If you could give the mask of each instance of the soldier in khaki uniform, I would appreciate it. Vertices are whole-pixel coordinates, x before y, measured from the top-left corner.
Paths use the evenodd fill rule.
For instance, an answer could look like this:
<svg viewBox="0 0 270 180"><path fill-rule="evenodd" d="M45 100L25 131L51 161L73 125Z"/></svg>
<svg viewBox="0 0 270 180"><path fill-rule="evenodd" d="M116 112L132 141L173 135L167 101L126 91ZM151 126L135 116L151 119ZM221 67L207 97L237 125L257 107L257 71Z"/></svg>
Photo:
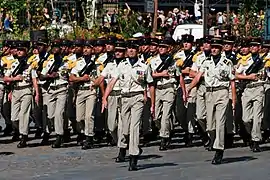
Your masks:
<svg viewBox="0 0 270 180"><path fill-rule="evenodd" d="M93 148L94 146L93 135L94 137L94 125L95 105L97 96L97 92L96 88L94 84L94 80L97 76L96 66L91 57L85 53L83 54L83 48L84 44L83 40L77 40L76 48L75 53L76 53L77 61L75 67L71 69L70 82L74 83L77 91L76 102L76 109L77 131L78 132L77 143L81 145L84 150ZM86 41L85 48L91 45L89 41ZM83 143L84 136L86 136L86 141ZM88 52L90 56L91 52Z"/></svg>
<svg viewBox="0 0 270 180"><path fill-rule="evenodd" d="M52 53L44 63L43 68L41 72L40 80L47 80L42 86L43 90L47 91L46 99L45 102L47 102L47 108L48 118L46 123L49 127L48 126L49 131L55 130L55 132L57 135L56 141L52 144L52 148L59 148L63 146L64 124L64 112L66 103L67 93L68 79L68 75L69 67L67 62L63 60L62 56L60 54L60 40L55 40L52 45Z"/></svg>
<svg viewBox="0 0 270 180"><path fill-rule="evenodd" d="M185 97L185 86L183 78L180 71L179 67L176 66L176 63L171 55L169 55L169 47L171 43L172 39L166 39L160 40L159 47L159 54L150 59L150 66L152 71L153 71L152 75L155 80L156 86L156 91L155 112L156 112L154 121L160 121L161 126L160 127L160 132L159 136L161 137L161 142L159 150L163 151L167 149L171 131L173 127L172 126L172 122L171 117L175 96L176 92L177 82L176 77L180 77L181 86Z"/></svg>
<svg viewBox="0 0 270 180"><path fill-rule="evenodd" d="M242 95L243 120L247 131L251 137L251 148L253 152L260 152L261 148L259 147L259 143L262 139L261 128L261 124L263 116L263 112L264 92L265 94L264 87L264 64L259 54L259 51L261 47L261 40L258 38L253 38L250 43L250 48L251 56L248 58L239 62L239 66L236 70L236 75L237 79L244 81L245 85L243 94Z"/></svg>
<svg viewBox="0 0 270 180"><path fill-rule="evenodd" d="M29 128L29 120L31 107L32 97L32 86L36 92L35 99L37 103L39 99L37 80L37 74L35 68L31 64L27 64L27 49L30 43L27 41L22 41L17 44L17 58L12 63L11 68L6 70L5 74L4 81L11 84L12 88L11 111L11 119L13 122L14 128L19 129L20 134L22 135L20 143L16 146L19 148L23 148L27 146L26 142L27 140Z"/></svg>
<svg viewBox="0 0 270 180"><path fill-rule="evenodd" d="M225 129L226 117L226 113L229 101L229 90L230 84L232 89L233 107L234 107L236 95L234 78L233 69L233 65L231 61L225 57L221 55L222 43L222 39L211 39L211 54L210 58L207 58L201 66L198 73L195 77L190 85L187 90L189 93L193 87L194 87L198 84L202 76L204 76L206 87L206 108L207 122L209 128L208 131L216 130L216 136L215 141L213 147L216 151L212 164L221 164L223 156L224 148Z"/></svg>
<svg viewBox="0 0 270 180"><path fill-rule="evenodd" d="M114 142L117 143L119 148L120 148L118 157L116 158L116 162L123 162L125 161L126 149L120 147L126 146L125 142L123 142L124 136L123 138L122 125L123 127L122 122L120 111L121 105L121 89L118 81L114 86L112 91L108 97L108 103L107 126L110 133L112 137ZM125 51L126 49L124 40L117 40L115 46L115 58L110 62L107 65L102 72L96 83L100 84L105 79L108 85L112 78L112 74L117 70L119 63L123 61L125 57Z"/></svg>
<svg viewBox="0 0 270 180"><path fill-rule="evenodd" d="M139 136L140 122L143 110L144 102L144 92L146 89L146 85L150 83L151 103L151 110L154 114L154 101L155 103L154 92L153 79L151 75L151 71L149 66L140 61L138 57L138 50L139 46L137 41L133 39L129 39L127 47L127 52L128 58L120 63L117 69L112 76L112 80L108 85L105 94L103 98L103 110L107 105L107 98L112 90L118 79L121 89L121 116L123 124L123 132L125 139L128 143L130 158L129 170L132 171L137 170L137 165L138 157L140 153L139 142ZM127 148L126 146L121 148Z"/></svg>
<svg viewBox="0 0 270 180"><path fill-rule="evenodd" d="M205 146L208 147L209 137L206 130L210 128L208 126L207 128L206 113L206 104L205 100L206 88L204 78L202 77L198 85L197 86L196 107L196 116L198 123L201 128L202 132L201 131L202 140ZM199 71L202 65L206 59L210 56L211 52L211 42L212 36L205 36L203 40L203 51L200 51L194 55L193 60L193 64L191 68L190 75L190 77L194 78ZM211 150L212 147L215 139L215 133L210 132L213 134L210 134L212 145L210 142L209 144L210 146L206 149Z"/></svg>
<svg viewBox="0 0 270 180"><path fill-rule="evenodd" d="M186 146L191 146L194 133L195 133L195 125L196 105L196 88L194 88L190 94L191 98L188 98L188 102L183 101L183 93L181 92L181 88L178 88L179 93L178 91L176 98L176 117L179 121L185 132L184 140ZM189 77L190 69L193 63L192 59L195 53L192 47L194 41L194 37L193 35L185 34L186 35L182 35L183 49L175 54L174 58L177 62L177 67L178 65L181 69L182 75L183 75L186 87L188 87L192 80L192 79L193 78Z"/></svg>

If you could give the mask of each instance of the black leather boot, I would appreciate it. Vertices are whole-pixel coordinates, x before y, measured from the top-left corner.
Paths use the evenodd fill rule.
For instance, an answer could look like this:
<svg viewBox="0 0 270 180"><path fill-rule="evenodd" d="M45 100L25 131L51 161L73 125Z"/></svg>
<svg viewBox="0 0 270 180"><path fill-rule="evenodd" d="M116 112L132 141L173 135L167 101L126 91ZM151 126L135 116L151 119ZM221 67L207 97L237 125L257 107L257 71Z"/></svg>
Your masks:
<svg viewBox="0 0 270 180"><path fill-rule="evenodd" d="M261 152L262 151L259 145L259 142L255 141L252 141L253 145L252 147L252 151L256 153L257 152Z"/></svg>
<svg viewBox="0 0 270 180"><path fill-rule="evenodd" d="M216 135L216 131L209 131L210 141L209 146L205 149L209 151L214 151L213 146L215 141Z"/></svg>
<svg viewBox="0 0 270 180"><path fill-rule="evenodd" d="M86 139L82 147L83 150L92 149L94 148L94 142L93 144L94 140L93 142L93 136L86 136Z"/></svg>
<svg viewBox="0 0 270 180"><path fill-rule="evenodd" d="M234 135L232 134L226 134L225 137L225 145L224 143L225 149L227 149L233 148L233 141Z"/></svg>
<svg viewBox="0 0 270 180"><path fill-rule="evenodd" d="M218 165L222 163L222 160L224 151L222 150L216 150L215 156L214 157L212 161L213 166L214 165Z"/></svg>
<svg viewBox="0 0 270 180"><path fill-rule="evenodd" d="M131 171L137 171L138 169L137 164L138 160L138 156L136 156L130 155L129 168L128 170Z"/></svg>
<svg viewBox="0 0 270 180"><path fill-rule="evenodd" d="M161 138L161 141L159 149L161 151L166 151L167 149L167 139L169 138Z"/></svg>
<svg viewBox="0 0 270 180"><path fill-rule="evenodd" d="M14 121L13 123L12 121L13 133L12 141L15 142L20 140L19 125L19 121Z"/></svg>
<svg viewBox="0 0 270 180"><path fill-rule="evenodd" d="M71 136L70 129L68 129L64 130L64 132L63 139L64 143L69 143L71 140Z"/></svg>
<svg viewBox="0 0 270 180"><path fill-rule="evenodd" d="M79 146L83 146L83 142L84 143L83 141L85 140L85 135L81 133L78 133L76 140L77 140L77 145Z"/></svg>
<svg viewBox="0 0 270 180"><path fill-rule="evenodd" d="M52 144L52 148L59 148L63 147L63 136L61 135L57 135L56 141Z"/></svg>
<svg viewBox="0 0 270 180"><path fill-rule="evenodd" d="M186 148L187 147L191 147L192 145L192 141L193 135L189 133L186 133L184 136L184 140Z"/></svg>
<svg viewBox="0 0 270 180"><path fill-rule="evenodd" d="M42 136L42 129L38 127L36 130L35 135L34 139L35 138L36 139L40 139Z"/></svg>
<svg viewBox="0 0 270 180"><path fill-rule="evenodd" d="M28 136L26 135L22 135L22 136L21 140L17 146L17 148L23 148L27 147L27 142L26 144Z"/></svg>
<svg viewBox="0 0 270 180"><path fill-rule="evenodd" d="M4 130L2 131L4 132L3 136L10 136L11 135L13 130L12 125L13 124L6 124L6 126Z"/></svg>
<svg viewBox="0 0 270 180"><path fill-rule="evenodd" d="M121 162L125 162L126 150L125 148L121 148L120 147L118 156L115 161L115 162L120 163Z"/></svg>
<svg viewBox="0 0 270 180"><path fill-rule="evenodd" d="M49 145L49 138L50 134L46 132L44 132L42 140L40 144L42 146Z"/></svg>

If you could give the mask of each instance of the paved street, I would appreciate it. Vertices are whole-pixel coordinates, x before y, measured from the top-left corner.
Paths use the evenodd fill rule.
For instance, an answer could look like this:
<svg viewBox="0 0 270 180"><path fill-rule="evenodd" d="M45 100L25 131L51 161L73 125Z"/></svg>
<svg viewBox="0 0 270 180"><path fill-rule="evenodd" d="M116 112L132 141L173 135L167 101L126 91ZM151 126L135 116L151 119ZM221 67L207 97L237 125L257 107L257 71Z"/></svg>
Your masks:
<svg viewBox="0 0 270 180"><path fill-rule="evenodd" d="M228 150L225 153L224 164L217 166L211 165L211 160L214 153L205 151L203 147L183 148L181 143L177 138L173 144L172 149L166 152L159 152L157 144L150 147L143 148L144 152L139 163L140 170L136 172L131 172L127 171L128 167L128 162L120 164L113 163L117 153L116 147L100 147L92 150L84 151L75 146L74 142L67 144L68 148L56 149L52 149L48 146L40 147L38 145L39 140L31 140L29 143L30 148L20 149L16 148L17 143L10 143L8 138L0 138L1 155L0 156L0 179L7 179L11 180L20 179L60 180L77 179L75 180L104 179L152 179L172 180L187 179L198 180L215 179L219 180L232 179L269 179L270 171L269 172L270 164L270 153L268 152L270 144L264 146L264 152L257 154L252 153L247 147L241 147Z"/></svg>

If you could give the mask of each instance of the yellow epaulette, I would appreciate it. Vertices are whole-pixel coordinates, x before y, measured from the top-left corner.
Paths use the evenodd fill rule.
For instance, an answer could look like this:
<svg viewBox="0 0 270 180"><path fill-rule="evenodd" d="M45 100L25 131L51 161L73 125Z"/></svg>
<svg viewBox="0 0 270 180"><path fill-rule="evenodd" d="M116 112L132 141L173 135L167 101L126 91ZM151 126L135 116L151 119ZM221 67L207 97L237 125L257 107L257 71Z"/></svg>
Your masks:
<svg viewBox="0 0 270 180"><path fill-rule="evenodd" d="M251 54L249 54L245 56L241 56L238 62L238 64L240 64L244 65L244 66L248 64L247 62L248 60L251 56Z"/></svg>
<svg viewBox="0 0 270 180"><path fill-rule="evenodd" d="M64 56L63 59L63 61L67 61L69 56Z"/></svg>
<svg viewBox="0 0 270 180"><path fill-rule="evenodd" d="M38 63L39 62L35 61L31 63L31 69L37 69L38 67Z"/></svg>
<svg viewBox="0 0 270 180"><path fill-rule="evenodd" d="M103 64L98 67L100 72L102 72L104 69L104 65Z"/></svg>
<svg viewBox="0 0 270 180"><path fill-rule="evenodd" d="M202 51L197 52L193 57L192 60L194 63L196 61L198 56L202 54Z"/></svg>
<svg viewBox="0 0 270 180"><path fill-rule="evenodd" d="M184 62L185 61L181 58L177 58L179 59L176 59L176 66L181 67L183 66Z"/></svg>
<svg viewBox="0 0 270 180"><path fill-rule="evenodd" d="M36 55L35 54L33 55L28 59L27 64L29 64L33 63L35 58L36 58Z"/></svg>
<svg viewBox="0 0 270 180"><path fill-rule="evenodd" d="M69 71L70 70L76 66L77 61L68 60L67 62L68 66Z"/></svg>
<svg viewBox="0 0 270 180"><path fill-rule="evenodd" d="M11 69L12 64L16 61L16 59L8 60L6 56L4 56L2 57L3 65L4 67L8 69Z"/></svg>
<svg viewBox="0 0 270 180"><path fill-rule="evenodd" d="M152 59L157 57L157 55L156 55L152 57L150 57L146 60L146 64L150 64Z"/></svg>

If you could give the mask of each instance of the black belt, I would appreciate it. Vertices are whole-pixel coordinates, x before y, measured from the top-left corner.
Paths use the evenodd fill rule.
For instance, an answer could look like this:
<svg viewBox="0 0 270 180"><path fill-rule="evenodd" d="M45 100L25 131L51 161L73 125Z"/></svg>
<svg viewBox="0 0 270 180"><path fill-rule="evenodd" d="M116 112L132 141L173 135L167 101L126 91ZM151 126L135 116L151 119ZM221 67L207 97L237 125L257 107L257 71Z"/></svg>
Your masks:
<svg viewBox="0 0 270 180"><path fill-rule="evenodd" d="M25 89L30 88L33 86L31 85L27 85L23 86L14 86L14 90L21 90Z"/></svg>
<svg viewBox="0 0 270 180"><path fill-rule="evenodd" d="M189 84L193 81L191 79L188 79L184 80L185 84Z"/></svg>
<svg viewBox="0 0 270 180"><path fill-rule="evenodd" d="M143 94L142 90L141 92L136 92L124 93L120 95L123 97L132 97L138 95Z"/></svg>
<svg viewBox="0 0 270 180"><path fill-rule="evenodd" d="M161 89L174 88L174 84L170 84L172 83L168 84L162 85L157 85L156 87L157 89Z"/></svg>
<svg viewBox="0 0 270 180"><path fill-rule="evenodd" d="M206 87L206 91L209 92L220 91L218 90L228 89L228 87L223 86L219 86L217 87Z"/></svg>
<svg viewBox="0 0 270 180"><path fill-rule="evenodd" d="M111 92L109 96L120 96L121 94L121 90L115 90L111 91Z"/></svg>
<svg viewBox="0 0 270 180"><path fill-rule="evenodd" d="M67 84L61 84L63 85L51 86L50 85L50 89L53 90L57 90L63 88L63 87L67 87Z"/></svg>
<svg viewBox="0 0 270 180"><path fill-rule="evenodd" d="M257 87L262 86L265 84L263 83L256 83L254 84L248 84L247 83L246 88L253 88Z"/></svg>

